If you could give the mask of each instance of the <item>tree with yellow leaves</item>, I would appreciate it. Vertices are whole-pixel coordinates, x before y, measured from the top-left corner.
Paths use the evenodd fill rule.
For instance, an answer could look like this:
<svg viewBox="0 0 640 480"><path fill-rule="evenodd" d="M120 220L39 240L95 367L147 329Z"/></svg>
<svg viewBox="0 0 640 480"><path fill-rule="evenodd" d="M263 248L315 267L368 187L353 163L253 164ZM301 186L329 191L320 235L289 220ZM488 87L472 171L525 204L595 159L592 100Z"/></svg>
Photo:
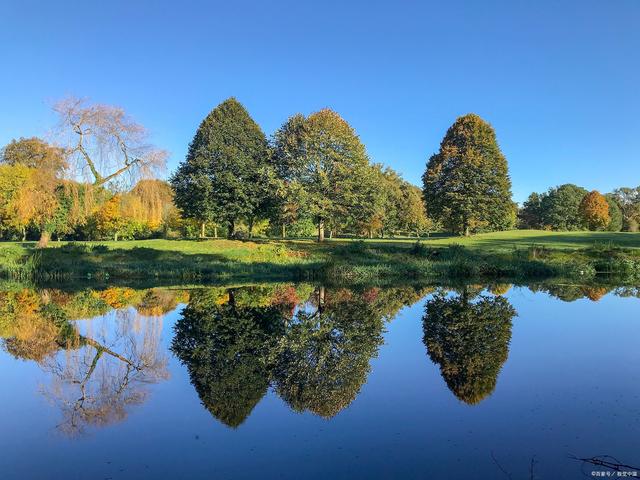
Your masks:
<svg viewBox="0 0 640 480"><path fill-rule="evenodd" d="M99 208L95 216L97 230L101 235L112 237L116 241L126 225L126 220L121 213L121 195L114 195Z"/></svg>
<svg viewBox="0 0 640 480"><path fill-rule="evenodd" d="M589 230L602 230L606 228L610 221L609 206L605 197L597 191L595 190L586 194L580 205L579 210L584 221Z"/></svg>

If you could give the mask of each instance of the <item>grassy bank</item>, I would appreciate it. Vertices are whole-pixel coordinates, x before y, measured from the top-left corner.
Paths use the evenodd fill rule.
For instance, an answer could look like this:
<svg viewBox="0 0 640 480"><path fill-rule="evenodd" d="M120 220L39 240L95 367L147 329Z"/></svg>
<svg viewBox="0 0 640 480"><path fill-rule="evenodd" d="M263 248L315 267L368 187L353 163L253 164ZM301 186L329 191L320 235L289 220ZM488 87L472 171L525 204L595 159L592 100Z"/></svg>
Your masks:
<svg viewBox="0 0 640 480"><path fill-rule="evenodd" d="M508 278L515 279L560 277L569 278L587 278L599 274L615 275L629 279L640 278L640 233L513 231L479 235L470 238L450 237L435 237L417 242L412 239L377 239L364 241L332 240L320 245L310 240L277 241L179 240L157 240L110 242L52 243L50 248L37 250L34 243L0 243L0 273L6 277L42 280L107 279L175 279L193 281L221 281L251 279L269 279L290 280L323 279L350 282L391 282L397 280L440 278Z"/></svg>

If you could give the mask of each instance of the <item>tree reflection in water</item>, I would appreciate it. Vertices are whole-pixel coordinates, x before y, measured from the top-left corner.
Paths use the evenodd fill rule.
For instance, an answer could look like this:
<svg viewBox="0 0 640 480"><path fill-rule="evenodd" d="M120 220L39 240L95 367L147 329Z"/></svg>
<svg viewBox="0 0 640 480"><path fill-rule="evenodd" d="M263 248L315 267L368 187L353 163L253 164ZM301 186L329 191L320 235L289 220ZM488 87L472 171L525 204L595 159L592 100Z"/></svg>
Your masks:
<svg viewBox="0 0 640 480"><path fill-rule="evenodd" d="M325 293L325 288L319 288L315 294L315 304L312 308L299 310L288 326L286 332L277 345L273 373L276 392L297 412L308 410L324 418L333 417L352 402L365 382L370 369L369 361L376 355L382 341L383 319L375 307L377 303L363 295L357 295L345 290L337 291L334 295Z"/></svg>
<svg viewBox="0 0 640 480"><path fill-rule="evenodd" d="M162 317L141 318L134 310L115 311L115 321L111 314L88 321L86 332L80 333L67 342L64 351L42 362L43 369L51 374L51 383L43 388L43 393L62 410L63 420L59 427L69 433L82 432L86 426L102 426L121 421L127 416L129 406L143 403L148 395L147 385L168 378L167 357L160 347L160 338L162 330Z"/></svg>
<svg viewBox="0 0 640 480"><path fill-rule="evenodd" d="M221 422L235 428L245 420L270 387L296 412L309 411L325 418L333 417L353 401L365 382L370 369L369 362L375 356L382 341L384 322L393 318L402 306L412 304L427 292L411 288L383 290L372 288L357 292L345 289L329 290L321 287L309 289L310 285L286 285L270 288L255 287L235 290L205 289L191 295L191 301L176 324L172 350L188 369L193 384L204 406Z"/></svg>
<svg viewBox="0 0 640 480"><path fill-rule="evenodd" d="M182 312L182 317L176 324L172 350L187 368L192 382L204 406L216 418L227 426L236 427L242 423L265 394L269 385L269 355L284 327L281 310L276 306L242 306L237 303L234 290L230 290L226 299L215 289L200 291L192 295L190 303Z"/></svg>
<svg viewBox="0 0 640 480"><path fill-rule="evenodd" d="M71 435L82 433L88 426L103 426L125 419L129 406L142 403L147 395L147 384L167 378L167 356L159 345L162 326L162 316L142 317L134 308L126 308L82 322L73 321L74 314L101 313L113 307L104 298L114 299L114 290L100 292L84 291L74 295L45 290L38 292L25 289L18 292L2 292L5 319L9 319L6 330L2 331L4 349L17 358L36 361L47 374L47 383L42 386L42 393L62 412L62 421L58 426L61 431Z"/></svg>
<svg viewBox="0 0 640 480"><path fill-rule="evenodd" d="M505 297L481 295L471 287L465 287L461 293L454 296L448 296L443 292L439 292L426 302L423 320L424 342L430 359L440 366L441 373L447 385L457 398L468 404L477 404L494 391L499 373L508 355L512 324L512 319L517 313Z"/></svg>

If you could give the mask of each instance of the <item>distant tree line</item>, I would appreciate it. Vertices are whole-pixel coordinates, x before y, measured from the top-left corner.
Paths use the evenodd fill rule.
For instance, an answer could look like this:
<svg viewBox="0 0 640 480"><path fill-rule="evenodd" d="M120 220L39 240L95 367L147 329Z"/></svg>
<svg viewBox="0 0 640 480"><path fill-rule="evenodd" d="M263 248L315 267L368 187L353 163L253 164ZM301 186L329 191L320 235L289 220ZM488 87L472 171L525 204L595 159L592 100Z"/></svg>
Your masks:
<svg viewBox="0 0 640 480"><path fill-rule="evenodd" d="M541 193L532 193L523 204L518 214L519 228L566 231L577 230L622 231L637 232L640 221L640 187L632 188L619 188L610 193L603 195L596 190L589 192L584 188L571 184L565 184Z"/></svg>
<svg viewBox="0 0 640 480"><path fill-rule="evenodd" d="M640 188L621 188L604 195L569 184L531 195L519 210L513 201L507 160L500 150L493 127L476 114L461 115L447 131L437 152L427 161L422 188L412 185L391 168L372 162L355 130L336 112L327 108L308 115L294 114L269 139L236 98L229 98L213 109L198 126L185 158L167 182L157 179L165 166L168 153L150 144L146 128L132 120L121 108L69 98L57 103L59 146L34 137L13 140L0 151L0 238L18 240L37 237L42 247L52 239L132 239L160 237L217 237L242 238L255 236L316 237L354 236L358 237L421 236L431 231L444 231L462 235L517 228L581 230L637 231L640 220Z"/></svg>

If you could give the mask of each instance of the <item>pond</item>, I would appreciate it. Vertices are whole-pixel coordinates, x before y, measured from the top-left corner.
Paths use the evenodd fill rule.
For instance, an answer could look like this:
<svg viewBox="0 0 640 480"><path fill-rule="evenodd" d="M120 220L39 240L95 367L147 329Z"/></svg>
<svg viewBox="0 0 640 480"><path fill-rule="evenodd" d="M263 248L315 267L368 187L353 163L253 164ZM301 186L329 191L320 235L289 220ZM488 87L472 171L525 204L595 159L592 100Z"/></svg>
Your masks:
<svg viewBox="0 0 640 480"><path fill-rule="evenodd" d="M601 459L629 472L640 464L640 288L547 284L523 286L500 285L424 286L342 288L309 284L269 284L227 287L203 287L37 289L8 284L0 290L0 423L1 479L299 478L583 478L618 472L596 463Z"/></svg>

